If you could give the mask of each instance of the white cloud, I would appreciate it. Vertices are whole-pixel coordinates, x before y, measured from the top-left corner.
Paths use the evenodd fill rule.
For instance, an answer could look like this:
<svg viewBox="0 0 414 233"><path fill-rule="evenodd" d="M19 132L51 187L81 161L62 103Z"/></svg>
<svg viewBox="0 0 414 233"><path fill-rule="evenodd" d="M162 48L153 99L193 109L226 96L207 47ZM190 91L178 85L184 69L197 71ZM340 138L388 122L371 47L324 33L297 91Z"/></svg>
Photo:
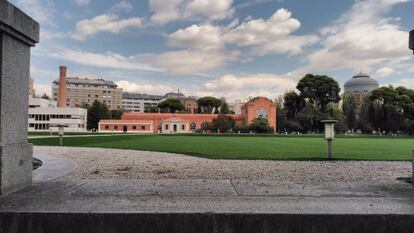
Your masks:
<svg viewBox="0 0 414 233"><path fill-rule="evenodd" d="M40 51L41 54L55 58L79 64L97 67L117 69L135 70L146 71L158 72L162 72L162 70L153 67L149 65L144 63L140 63L134 56L130 57L126 57L116 53L108 52L103 54L76 50L71 49L67 48L61 48L53 51Z"/></svg>
<svg viewBox="0 0 414 233"><path fill-rule="evenodd" d="M337 70L346 68L350 68L356 70L364 70L375 64L387 62L393 62L404 59L409 55L407 51L407 32L403 30L391 19L385 17L385 14L390 11L393 6L399 3L407 2L409 0L366 0L364 1L356 1L352 7L330 26L322 29L321 32L324 37L322 44L322 48L310 54L307 58L309 62L307 69L320 71Z"/></svg>
<svg viewBox="0 0 414 233"><path fill-rule="evenodd" d="M53 11L52 6L51 4L47 2L47 4L43 5L42 4L39 0L16 0L16 5L27 14L37 21L41 24L44 25L53 24L52 21Z"/></svg>
<svg viewBox="0 0 414 233"><path fill-rule="evenodd" d="M297 83L289 74L284 75L268 74L257 74L241 75L227 74L212 80L208 80L198 86L192 87L185 84L169 85L164 85L157 83L143 80L137 81L132 81L124 80L116 82L117 85L127 92L133 92L153 94L164 94L168 92L175 91L179 88L181 92L187 95L224 97L229 101L233 101L237 99L251 97L262 96L274 99L288 90L294 89Z"/></svg>
<svg viewBox="0 0 414 233"><path fill-rule="evenodd" d="M190 48L204 50L213 49L217 49L223 47L224 43L222 36L222 28L218 27L208 24L203 25L193 25L184 29L181 29L173 33L168 36L168 45L172 46L184 48Z"/></svg>
<svg viewBox="0 0 414 233"><path fill-rule="evenodd" d="M90 4L91 0L75 0L75 3L79 6L86 6Z"/></svg>
<svg viewBox="0 0 414 233"><path fill-rule="evenodd" d="M187 14L187 17L203 17L212 20L217 20L226 18L231 16L234 12L233 7L232 9L233 0L191 0L187 5L185 14Z"/></svg>
<svg viewBox="0 0 414 233"><path fill-rule="evenodd" d="M122 1L113 5L109 11L111 13L128 12L132 11L134 8L132 4L130 2L126 1Z"/></svg>
<svg viewBox="0 0 414 233"><path fill-rule="evenodd" d="M193 20L196 19L202 19L215 20L227 18L233 14L234 10L232 7L233 0L171 0L167 1L163 0L150 0L149 5L150 11L154 14L149 18L156 23L162 25L172 21L187 19Z"/></svg>
<svg viewBox="0 0 414 233"><path fill-rule="evenodd" d="M182 50L180 51L171 51L156 55L152 55L146 56L145 60L156 66L165 69L169 73L177 75L201 75L205 72L222 67L227 63L236 60L239 56L239 52L221 51L216 50L210 51L188 50Z"/></svg>
<svg viewBox="0 0 414 233"><path fill-rule="evenodd" d="M179 88L168 85L164 85L157 83L144 82L142 81L138 82L134 81L134 82L123 80L115 83L119 86L118 87L123 89L123 91L129 92L133 92L147 94L155 94L162 95L169 92L174 91L175 91Z"/></svg>
<svg viewBox="0 0 414 233"><path fill-rule="evenodd" d="M375 76L378 78L383 78L391 75L395 73L395 69L388 67L384 67L380 69L379 69L375 72Z"/></svg>
<svg viewBox="0 0 414 233"><path fill-rule="evenodd" d="M318 38L313 35L294 36L290 35L300 27L300 21L291 17L291 13L285 9L278 9L270 18L265 20L261 19L250 19L240 24L235 20L227 27L215 26L210 24L194 25L177 31L169 35L168 40L168 44L172 46L195 49L216 49L221 48L226 44L241 47L249 47L252 51L252 55L257 56L276 53L281 54L285 53L292 54L298 54L302 52L303 47L311 45L317 42Z"/></svg>
<svg viewBox="0 0 414 233"><path fill-rule="evenodd" d="M223 96L230 100L240 99L242 97L251 97L262 96L274 99L288 90L294 89L297 83L290 75L261 74L253 74L241 76L229 74L213 80L206 82L198 93L201 96L208 95L219 96Z"/></svg>
<svg viewBox="0 0 414 233"><path fill-rule="evenodd" d="M34 87L35 95L38 96L43 96L41 95L46 94L50 97L51 97L52 90L51 89L51 85L39 84L37 84L34 80Z"/></svg>
<svg viewBox="0 0 414 233"><path fill-rule="evenodd" d="M414 78L404 78L406 79L402 79L396 82L391 84L391 85L395 87L402 86L403 86L407 88L414 89Z"/></svg>
<svg viewBox="0 0 414 233"><path fill-rule="evenodd" d="M99 32L108 32L116 34L127 28L132 27L137 27L141 25L141 19L137 17L133 17L128 19L118 19L118 16L114 15L107 15L103 15L97 16L89 20L85 19L78 22L76 26L76 32L72 36L72 38L77 40L81 40L81 41L93 36Z"/></svg>

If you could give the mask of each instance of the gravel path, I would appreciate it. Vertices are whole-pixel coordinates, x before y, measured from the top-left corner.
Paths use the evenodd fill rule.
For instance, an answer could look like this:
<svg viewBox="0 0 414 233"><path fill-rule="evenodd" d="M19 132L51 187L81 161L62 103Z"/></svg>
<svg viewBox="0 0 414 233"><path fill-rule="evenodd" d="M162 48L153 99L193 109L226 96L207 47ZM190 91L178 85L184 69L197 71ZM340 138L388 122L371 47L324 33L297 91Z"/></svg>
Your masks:
<svg viewBox="0 0 414 233"><path fill-rule="evenodd" d="M70 159L74 160L78 166L76 170L60 179L66 180L75 179L185 179L234 179L257 180L285 181L305 183L342 182L387 183L394 182L399 177L409 177L411 173L411 162L353 161L320 162L316 161L265 161L221 160L212 160L168 153L151 152L130 150L125 150L90 148L58 147L46 147L34 146L34 153Z"/></svg>

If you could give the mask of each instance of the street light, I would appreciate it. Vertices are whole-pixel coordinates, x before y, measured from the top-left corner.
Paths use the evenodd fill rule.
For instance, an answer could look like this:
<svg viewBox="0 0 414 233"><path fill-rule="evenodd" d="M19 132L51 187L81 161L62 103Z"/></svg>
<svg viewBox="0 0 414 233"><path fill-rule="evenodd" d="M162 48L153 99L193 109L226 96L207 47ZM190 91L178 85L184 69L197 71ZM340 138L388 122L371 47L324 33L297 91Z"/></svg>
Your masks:
<svg viewBox="0 0 414 233"><path fill-rule="evenodd" d="M320 122L325 124L325 140L327 140L327 147L328 159L331 160L332 160L332 142L334 139L335 130L334 132L334 126L337 121L338 120L323 120Z"/></svg>
<svg viewBox="0 0 414 233"><path fill-rule="evenodd" d="M412 51L413 49L413 55L414 53L414 31L413 29L410 33L409 40L409 47Z"/></svg>

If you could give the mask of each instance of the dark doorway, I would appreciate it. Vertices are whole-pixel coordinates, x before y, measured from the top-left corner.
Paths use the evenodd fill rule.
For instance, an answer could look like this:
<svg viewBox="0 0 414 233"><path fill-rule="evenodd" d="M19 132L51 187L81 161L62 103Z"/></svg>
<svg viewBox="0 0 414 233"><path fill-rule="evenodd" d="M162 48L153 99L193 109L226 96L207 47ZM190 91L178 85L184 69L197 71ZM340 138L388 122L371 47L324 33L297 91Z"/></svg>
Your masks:
<svg viewBox="0 0 414 233"><path fill-rule="evenodd" d="M173 126L173 132L177 132L177 125L175 123Z"/></svg>
<svg viewBox="0 0 414 233"><path fill-rule="evenodd" d="M123 128L123 132L126 133L127 133L128 130L126 125L124 125Z"/></svg>

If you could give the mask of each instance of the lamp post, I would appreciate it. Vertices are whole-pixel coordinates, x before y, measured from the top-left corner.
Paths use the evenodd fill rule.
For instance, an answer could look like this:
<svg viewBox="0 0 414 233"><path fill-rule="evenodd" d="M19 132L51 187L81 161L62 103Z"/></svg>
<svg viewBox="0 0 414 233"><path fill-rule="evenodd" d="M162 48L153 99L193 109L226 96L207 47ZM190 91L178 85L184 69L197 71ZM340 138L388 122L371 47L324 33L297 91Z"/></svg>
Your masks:
<svg viewBox="0 0 414 233"><path fill-rule="evenodd" d="M409 35L409 47L412 51L413 49L413 55L414 53L414 30L412 30Z"/></svg>
<svg viewBox="0 0 414 233"><path fill-rule="evenodd" d="M60 125L62 124L58 125L59 142L59 145L62 146L63 146L63 141L64 129L64 125Z"/></svg>
<svg viewBox="0 0 414 233"><path fill-rule="evenodd" d="M335 130L334 132L334 126L337 121L338 120L323 120L320 122L325 124L325 140L327 140L327 149L328 159L331 160L332 160L332 153L333 155L332 148L332 142L334 139Z"/></svg>

